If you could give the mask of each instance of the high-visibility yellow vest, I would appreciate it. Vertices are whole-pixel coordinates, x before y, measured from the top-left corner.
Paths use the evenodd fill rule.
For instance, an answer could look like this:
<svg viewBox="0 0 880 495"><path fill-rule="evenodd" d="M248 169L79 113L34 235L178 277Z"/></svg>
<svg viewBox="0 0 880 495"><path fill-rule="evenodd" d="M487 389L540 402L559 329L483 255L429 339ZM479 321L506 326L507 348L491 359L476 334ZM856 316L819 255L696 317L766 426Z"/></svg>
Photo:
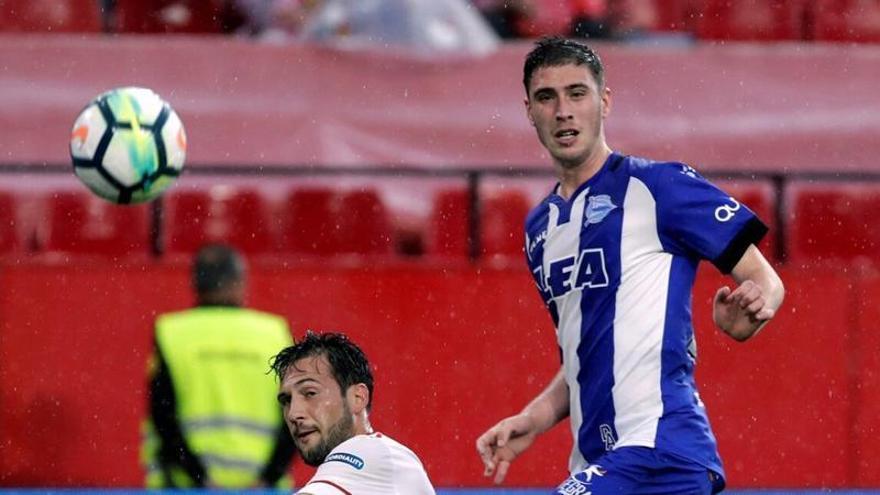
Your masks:
<svg viewBox="0 0 880 495"><path fill-rule="evenodd" d="M283 423L280 407L276 400L278 389L274 374L269 372L270 359L293 342L286 321L278 316L253 310L233 307L200 307L159 316L156 323L156 342L167 364L175 392L178 419L188 446L203 461L210 480L220 486L233 488L253 486L273 452L278 427ZM164 487L164 479L157 462L158 444L151 422L144 424L142 458L147 470L146 487L153 488ZM193 482L182 469L175 469L171 474L176 486L194 486ZM277 486L284 489L292 485L286 475Z"/></svg>

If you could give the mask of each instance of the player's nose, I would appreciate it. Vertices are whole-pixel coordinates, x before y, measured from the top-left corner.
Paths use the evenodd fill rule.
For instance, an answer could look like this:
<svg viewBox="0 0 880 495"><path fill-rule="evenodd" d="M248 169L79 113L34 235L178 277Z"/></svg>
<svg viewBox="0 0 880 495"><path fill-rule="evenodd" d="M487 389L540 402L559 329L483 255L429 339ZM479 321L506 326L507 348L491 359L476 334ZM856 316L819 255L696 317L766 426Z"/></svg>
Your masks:
<svg viewBox="0 0 880 495"><path fill-rule="evenodd" d="M573 116L570 104L563 98L558 101L556 108L555 116L557 121L561 121L570 120Z"/></svg>
<svg viewBox="0 0 880 495"><path fill-rule="evenodd" d="M304 409L301 404L297 401L293 400L288 407L285 412L285 419L292 425L296 425L302 421L305 417Z"/></svg>

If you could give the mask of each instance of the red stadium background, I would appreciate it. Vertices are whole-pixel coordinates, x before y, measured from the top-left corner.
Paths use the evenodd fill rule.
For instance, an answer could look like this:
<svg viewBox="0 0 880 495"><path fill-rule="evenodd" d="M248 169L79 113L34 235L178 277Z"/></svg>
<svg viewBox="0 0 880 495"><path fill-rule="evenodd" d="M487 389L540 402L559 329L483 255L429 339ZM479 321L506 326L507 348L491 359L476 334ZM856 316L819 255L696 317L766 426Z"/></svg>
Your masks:
<svg viewBox="0 0 880 495"><path fill-rule="evenodd" d="M557 355L552 327L518 255L516 208L542 194L553 180L528 175L546 163L523 115L520 67L527 43L508 44L492 55L476 59L425 60L389 53L368 55L308 46L264 46L224 39L0 35L0 187L4 232L0 284L0 486L139 486L143 480L138 455L151 324L157 313L190 306L185 255L190 245L211 235L174 229L175 209L187 192L254 190L273 213L249 220L254 228L271 224L263 241L250 245L253 306L286 315L297 336L309 328L346 331L363 345L376 366L375 426L417 450L437 486L485 486L473 441L489 424L523 406L554 374ZM880 333L877 226L880 102L876 90L880 46L817 45L600 45L616 100L607 135L616 150L687 162L739 192L775 229L765 246L787 285L784 310L766 331L747 344L737 344L714 331L709 313L711 296L724 279L705 266L693 298L699 346L698 377L733 487L880 487ZM69 126L83 104L106 88L133 84L153 88L172 103L186 124L190 140L189 171L162 204L165 220L151 238L149 209L94 206L103 234L78 226L58 191L83 191L64 170ZM356 218L356 233L380 232L383 248L363 250L336 247L317 254L295 248L327 222L285 231L294 190L317 188L371 193L386 206L381 222ZM508 477L511 486L552 486L563 477L570 440L561 425L519 460ZM475 178L485 201L481 258L467 257L467 181ZM453 214L437 216L439 199L450 188ZM521 195L488 206L511 191Z"/></svg>

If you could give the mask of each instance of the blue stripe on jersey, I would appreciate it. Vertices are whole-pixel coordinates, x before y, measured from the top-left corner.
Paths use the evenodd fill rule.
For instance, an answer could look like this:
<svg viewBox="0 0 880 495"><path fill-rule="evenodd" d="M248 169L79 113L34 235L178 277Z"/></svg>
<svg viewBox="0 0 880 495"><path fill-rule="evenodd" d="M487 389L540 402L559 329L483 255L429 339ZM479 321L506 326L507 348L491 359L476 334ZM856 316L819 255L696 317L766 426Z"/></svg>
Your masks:
<svg viewBox="0 0 880 495"><path fill-rule="evenodd" d="M615 425L615 407L612 392L614 385L614 321L615 317L614 288L619 285L620 263L620 250L596 250L596 246L605 246L621 238L622 209L627 183L616 174L602 173L595 176L578 190L585 190L583 213L577 222L580 232L578 273L583 275L575 279L575 287L581 287L585 296L580 298L581 322L578 355L580 366L576 379L581 391L579 399L582 418L577 433L577 445L584 460L590 462L613 447L618 435ZM609 160L607 168L613 168L619 160ZM578 282L578 278L589 281L586 286Z"/></svg>

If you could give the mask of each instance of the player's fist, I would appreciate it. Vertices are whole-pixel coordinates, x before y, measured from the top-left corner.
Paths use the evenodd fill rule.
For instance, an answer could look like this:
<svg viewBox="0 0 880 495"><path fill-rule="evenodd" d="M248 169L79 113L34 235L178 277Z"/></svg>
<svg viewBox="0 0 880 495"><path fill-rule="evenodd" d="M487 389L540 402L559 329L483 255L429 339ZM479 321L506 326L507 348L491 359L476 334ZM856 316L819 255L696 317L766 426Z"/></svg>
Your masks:
<svg viewBox="0 0 880 495"><path fill-rule="evenodd" d="M758 329L775 315L775 311L768 305L761 286L750 280L744 280L734 291L726 286L720 288L715 295L713 305L713 320L720 329L738 341L744 341L756 333Z"/></svg>

